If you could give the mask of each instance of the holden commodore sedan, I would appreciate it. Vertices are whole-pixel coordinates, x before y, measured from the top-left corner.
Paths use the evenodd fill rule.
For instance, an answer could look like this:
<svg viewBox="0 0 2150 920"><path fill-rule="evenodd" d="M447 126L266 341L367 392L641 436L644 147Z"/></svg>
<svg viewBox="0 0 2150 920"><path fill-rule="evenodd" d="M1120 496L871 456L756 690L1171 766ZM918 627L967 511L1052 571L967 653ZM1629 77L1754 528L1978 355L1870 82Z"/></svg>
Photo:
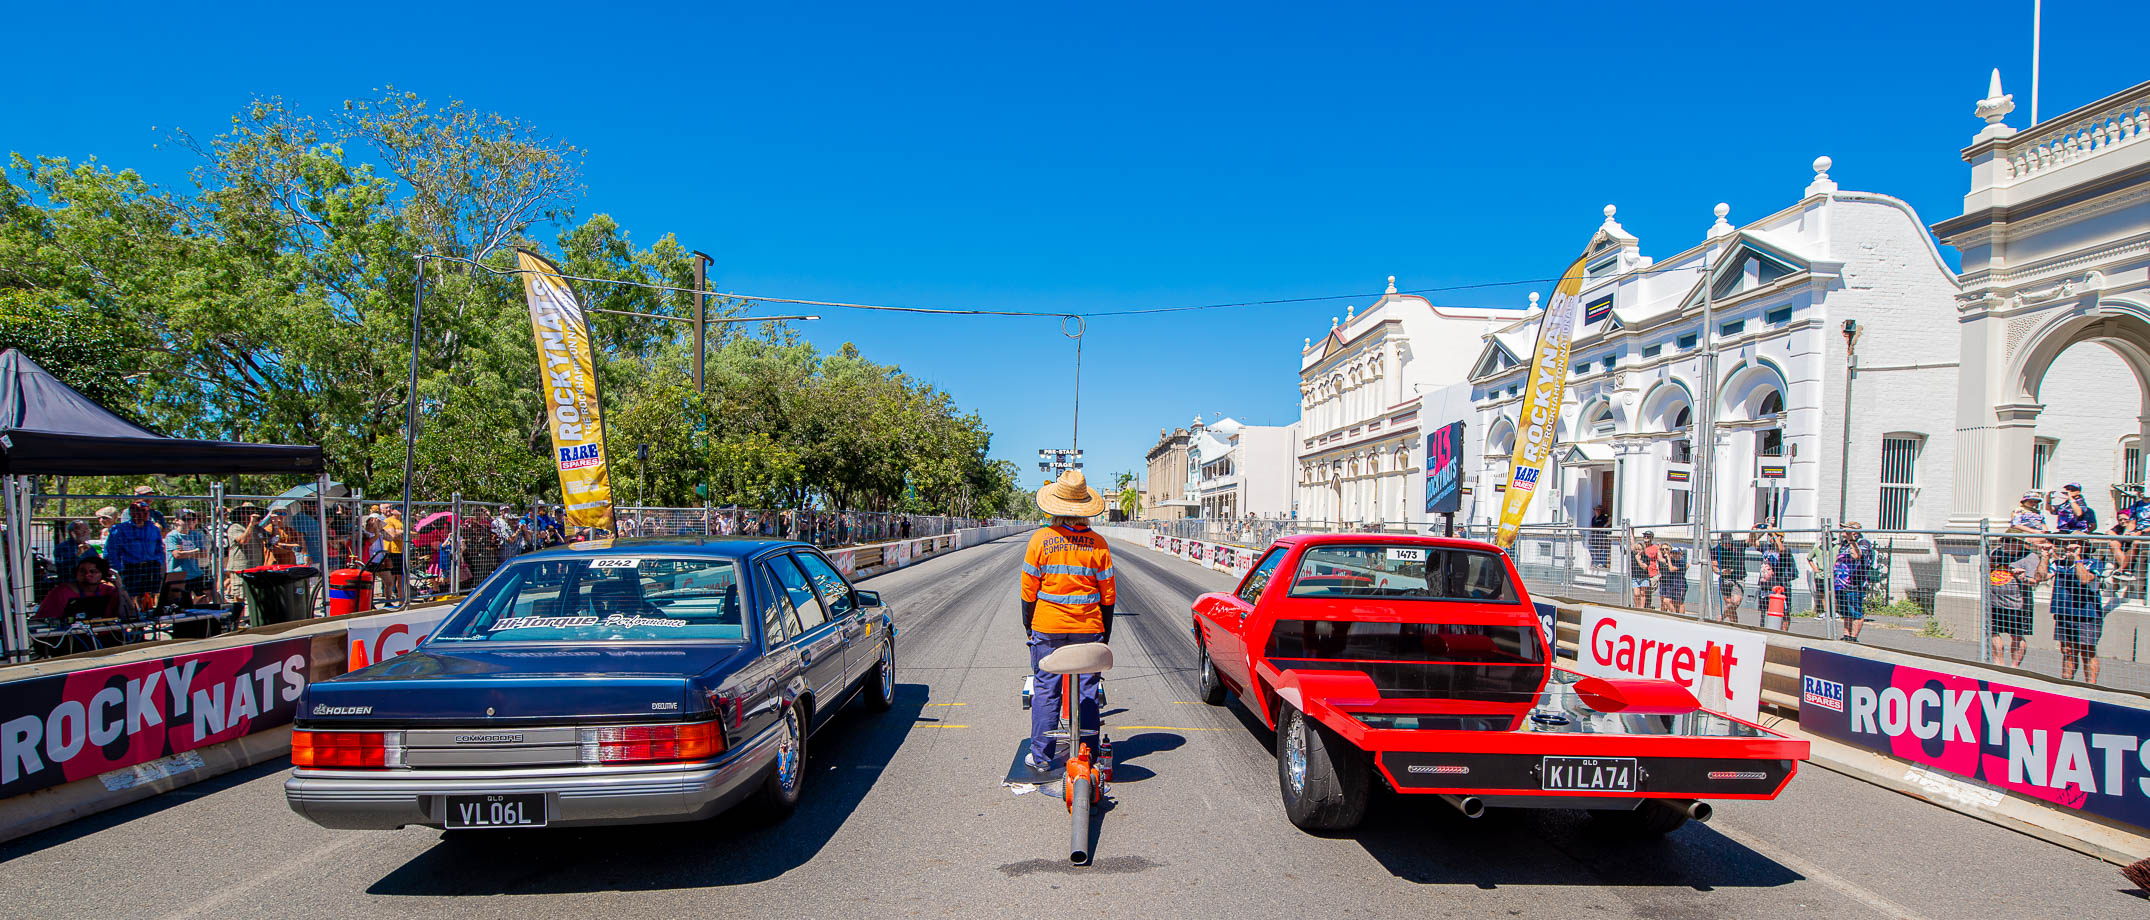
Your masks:
<svg viewBox="0 0 2150 920"><path fill-rule="evenodd" d="M855 695L876 712L890 708L894 689L894 623L877 592L854 588L827 557L805 543L768 540L643 538L589 542L519 557L484 581L415 651L306 688L295 725L286 801L299 815L331 828L390 829L412 825L464 829L652 823L703 819L749 799L774 817L789 813L802 795L809 737Z"/></svg>

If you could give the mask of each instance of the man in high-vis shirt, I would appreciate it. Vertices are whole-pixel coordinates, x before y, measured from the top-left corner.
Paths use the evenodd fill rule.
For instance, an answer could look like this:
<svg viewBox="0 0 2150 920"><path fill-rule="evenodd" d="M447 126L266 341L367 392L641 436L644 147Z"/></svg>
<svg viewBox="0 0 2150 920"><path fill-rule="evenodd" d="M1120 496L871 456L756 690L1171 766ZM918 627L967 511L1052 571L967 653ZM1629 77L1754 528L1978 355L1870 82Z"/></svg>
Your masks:
<svg viewBox="0 0 2150 920"><path fill-rule="evenodd" d="M1062 646L1109 641L1116 593L1111 555L1105 539L1088 527L1090 518L1106 509L1103 497L1087 485L1083 472L1070 470L1038 491L1038 504L1051 518L1049 526L1033 533L1026 549L1021 578L1022 617L1033 671L1032 727L1028 765L1039 770L1050 768L1055 746L1046 733L1057 726L1060 717L1062 676L1037 669L1041 659ZM1087 736L1098 732L1100 675L1089 673L1076 676L1081 732Z"/></svg>

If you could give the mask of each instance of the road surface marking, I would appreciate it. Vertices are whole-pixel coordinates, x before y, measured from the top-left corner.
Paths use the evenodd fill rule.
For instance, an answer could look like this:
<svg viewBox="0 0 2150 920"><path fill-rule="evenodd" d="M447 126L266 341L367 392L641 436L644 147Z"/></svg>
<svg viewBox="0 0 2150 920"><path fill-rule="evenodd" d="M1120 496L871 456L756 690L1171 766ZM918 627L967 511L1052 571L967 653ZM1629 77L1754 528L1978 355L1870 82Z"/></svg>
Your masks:
<svg viewBox="0 0 2150 920"><path fill-rule="evenodd" d="M915 727L926 728L959 729L966 729L972 727L966 724L919 723Z"/></svg>
<svg viewBox="0 0 2150 920"><path fill-rule="evenodd" d="M926 706L963 706L968 704L964 702L930 702L922 705Z"/></svg>
<svg viewBox="0 0 2150 920"><path fill-rule="evenodd" d="M197 903L185 911L172 915L179 920L218 914L225 906L237 901L265 883L301 876L296 870L321 862L343 851L370 843L379 838L370 835L339 832L337 837L293 859L274 864L235 885L228 886L220 893Z"/></svg>
<svg viewBox="0 0 2150 920"><path fill-rule="evenodd" d="M1220 731L1225 730L1220 728L1192 727L1182 727L1158 725L1115 725L1109 727L1124 730L1153 730L1176 731Z"/></svg>
<svg viewBox="0 0 2150 920"><path fill-rule="evenodd" d="M1721 826L1712 826L1711 830L1807 877L1823 884L1855 900L1884 915L1902 920L1926 920L1926 918L1883 896L1825 870L1811 862L1766 842Z"/></svg>

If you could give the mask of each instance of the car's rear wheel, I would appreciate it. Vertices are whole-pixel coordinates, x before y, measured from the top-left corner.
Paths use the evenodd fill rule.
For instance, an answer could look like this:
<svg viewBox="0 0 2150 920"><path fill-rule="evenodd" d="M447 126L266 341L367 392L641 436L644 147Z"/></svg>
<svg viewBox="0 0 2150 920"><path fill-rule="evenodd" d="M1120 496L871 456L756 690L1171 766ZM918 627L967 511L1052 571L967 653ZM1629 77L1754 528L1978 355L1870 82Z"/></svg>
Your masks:
<svg viewBox="0 0 2150 920"><path fill-rule="evenodd" d="M1284 705L1278 725L1276 743L1280 790L1287 815L1294 825L1306 831L1333 832L1348 830L1362 822L1373 790L1371 773L1365 753L1326 727L1310 720L1296 708Z"/></svg>
<svg viewBox="0 0 2150 920"><path fill-rule="evenodd" d="M799 705L785 706L779 732L776 758L756 797L757 810L766 819L773 822L787 817L796 807L801 797L806 771L807 741Z"/></svg>
<svg viewBox="0 0 2150 920"><path fill-rule="evenodd" d="M1213 661L1207 652L1206 645L1197 645L1200 658L1200 677L1199 694L1202 702L1212 705L1223 705L1226 701L1227 691L1216 671Z"/></svg>
<svg viewBox="0 0 2150 920"><path fill-rule="evenodd" d="M886 712L892 707L894 700L895 672L892 642L883 641L880 646L880 655L874 670L867 677L867 686L864 695L866 707L873 712Z"/></svg>

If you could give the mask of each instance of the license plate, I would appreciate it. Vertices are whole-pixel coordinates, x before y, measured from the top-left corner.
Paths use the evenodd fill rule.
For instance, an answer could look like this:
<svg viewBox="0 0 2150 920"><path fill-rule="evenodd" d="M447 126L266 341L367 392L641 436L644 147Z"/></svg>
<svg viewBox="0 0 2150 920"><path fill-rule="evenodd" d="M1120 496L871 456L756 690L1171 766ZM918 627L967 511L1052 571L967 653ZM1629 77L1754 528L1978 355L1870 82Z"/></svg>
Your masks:
<svg viewBox="0 0 2150 920"><path fill-rule="evenodd" d="M541 827L546 825L545 796L541 793L529 794L471 795L446 795L444 827L451 828Z"/></svg>
<svg viewBox="0 0 2150 920"><path fill-rule="evenodd" d="M1541 789L1548 791L1577 791L1636 792L1637 759L1632 758L1603 758L1543 757L1541 765Z"/></svg>

